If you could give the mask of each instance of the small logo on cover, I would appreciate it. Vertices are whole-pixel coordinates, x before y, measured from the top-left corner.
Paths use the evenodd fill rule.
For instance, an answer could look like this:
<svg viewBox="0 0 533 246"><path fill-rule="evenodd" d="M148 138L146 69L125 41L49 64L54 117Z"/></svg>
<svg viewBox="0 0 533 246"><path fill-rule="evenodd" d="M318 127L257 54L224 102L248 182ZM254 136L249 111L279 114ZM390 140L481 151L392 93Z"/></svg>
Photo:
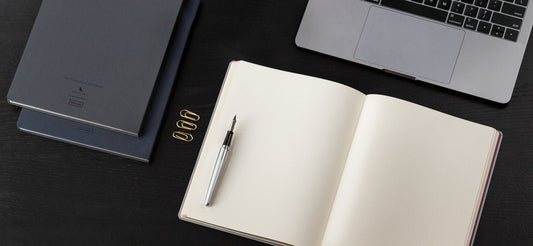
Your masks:
<svg viewBox="0 0 533 246"><path fill-rule="evenodd" d="M71 106L79 108L83 108L84 104L84 102L82 101L77 100L73 99L69 99L68 104Z"/></svg>

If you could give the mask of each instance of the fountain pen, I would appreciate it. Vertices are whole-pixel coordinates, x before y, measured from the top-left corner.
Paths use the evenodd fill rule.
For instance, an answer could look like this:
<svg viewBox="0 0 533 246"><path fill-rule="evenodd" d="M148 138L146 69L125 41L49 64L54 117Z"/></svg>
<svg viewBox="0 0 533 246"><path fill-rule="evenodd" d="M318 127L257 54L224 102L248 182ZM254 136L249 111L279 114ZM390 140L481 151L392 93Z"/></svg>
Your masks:
<svg viewBox="0 0 533 246"><path fill-rule="evenodd" d="M228 152L229 152L231 142L234 132L233 132L236 122L236 114L232 121L231 128L227 131L225 139L221 147L215 163L214 169L210 181L205 201L205 206L210 206L212 202L214 194L220 178L221 174L226 162Z"/></svg>

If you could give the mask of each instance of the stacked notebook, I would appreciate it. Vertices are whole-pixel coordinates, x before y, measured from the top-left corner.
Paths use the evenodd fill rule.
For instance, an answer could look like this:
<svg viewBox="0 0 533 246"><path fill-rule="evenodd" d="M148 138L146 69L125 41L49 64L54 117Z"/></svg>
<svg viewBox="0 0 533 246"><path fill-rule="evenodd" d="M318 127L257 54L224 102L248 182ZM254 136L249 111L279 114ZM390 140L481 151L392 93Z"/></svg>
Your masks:
<svg viewBox="0 0 533 246"><path fill-rule="evenodd" d="M23 107L17 125L22 131L135 159L148 162L177 72L186 41L199 5L199 0L174 0L142 1L131 4L120 0L74 1L48 0L43 2L7 97L10 103Z"/></svg>

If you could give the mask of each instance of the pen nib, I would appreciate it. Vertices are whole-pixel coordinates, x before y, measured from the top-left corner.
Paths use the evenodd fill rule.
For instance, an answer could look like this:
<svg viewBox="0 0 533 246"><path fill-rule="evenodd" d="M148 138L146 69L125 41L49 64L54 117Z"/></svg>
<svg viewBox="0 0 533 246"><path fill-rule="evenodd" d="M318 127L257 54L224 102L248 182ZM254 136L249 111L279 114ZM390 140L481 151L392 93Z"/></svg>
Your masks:
<svg viewBox="0 0 533 246"><path fill-rule="evenodd" d="M236 115L235 115L232 122L231 129L230 131L233 131L236 123Z"/></svg>

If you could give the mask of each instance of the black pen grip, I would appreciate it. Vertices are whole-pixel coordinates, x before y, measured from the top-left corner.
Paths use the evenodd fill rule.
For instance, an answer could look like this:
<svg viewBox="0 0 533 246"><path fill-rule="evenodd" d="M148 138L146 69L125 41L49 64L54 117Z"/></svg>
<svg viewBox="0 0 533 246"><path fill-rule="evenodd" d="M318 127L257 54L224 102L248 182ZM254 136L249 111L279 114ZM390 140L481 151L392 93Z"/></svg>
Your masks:
<svg viewBox="0 0 533 246"><path fill-rule="evenodd" d="M223 143L223 145L225 145L229 147L230 146L233 134L233 131L227 131L227 133L225 139Z"/></svg>

